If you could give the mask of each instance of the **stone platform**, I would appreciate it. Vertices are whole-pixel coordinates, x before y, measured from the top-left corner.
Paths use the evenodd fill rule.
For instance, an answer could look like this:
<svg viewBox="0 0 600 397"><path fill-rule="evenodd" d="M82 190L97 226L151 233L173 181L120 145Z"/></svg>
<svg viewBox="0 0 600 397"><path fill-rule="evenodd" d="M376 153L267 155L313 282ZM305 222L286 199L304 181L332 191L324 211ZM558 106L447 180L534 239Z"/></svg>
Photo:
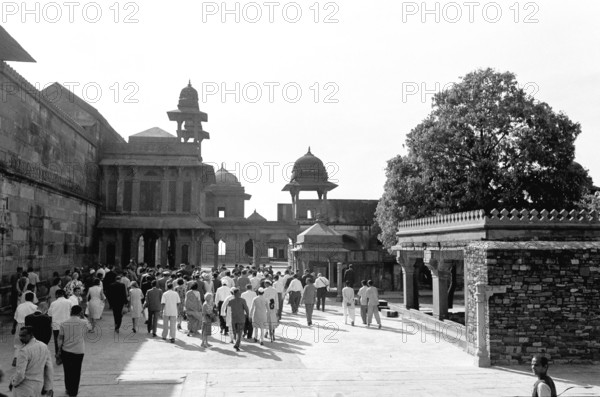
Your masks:
<svg viewBox="0 0 600 397"><path fill-rule="evenodd" d="M159 338L151 338L143 328L137 333L131 333L131 321L127 315L124 320L125 327L118 335L113 332L112 312L106 311L101 322L101 332L90 334L86 347L80 393L80 397L103 396L229 396L233 395L256 396L428 396L529 396L534 379L527 366L480 368L473 366L473 358L462 351L456 343L449 343L454 335L427 332L416 323L400 318L382 318L383 329L366 328L358 315L354 327L344 323L340 305L330 300L326 312L315 312L312 327L307 327L303 310L297 315L291 315L288 304L284 309L284 318L277 330L275 343L265 341L264 346L243 340L241 353L236 352L228 341L222 340L216 327L210 340L211 348L201 350L199 337L189 337L178 331L178 340L172 344ZM555 379L559 393L571 386L593 386L589 389L578 388L567 391L563 396L600 396L600 368L591 366L551 366L550 373ZM13 339L6 317L0 345L0 365L7 375L0 385L0 392L7 393L8 380L14 372L10 366ZM63 368L57 366L55 376L55 396L64 396Z"/></svg>

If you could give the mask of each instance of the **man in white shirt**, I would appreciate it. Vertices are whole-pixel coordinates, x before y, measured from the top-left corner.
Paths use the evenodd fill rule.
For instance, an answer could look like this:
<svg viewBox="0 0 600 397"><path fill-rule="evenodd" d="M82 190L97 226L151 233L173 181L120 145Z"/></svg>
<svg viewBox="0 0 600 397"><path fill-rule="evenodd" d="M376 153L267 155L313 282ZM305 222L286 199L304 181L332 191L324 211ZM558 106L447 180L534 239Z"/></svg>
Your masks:
<svg viewBox="0 0 600 397"><path fill-rule="evenodd" d="M277 292L278 296L279 306L277 313L277 316L280 321L282 317L283 299L285 291L285 281L282 280L279 276L280 275L275 275L274 278L274 282L273 287Z"/></svg>
<svg viewBox="0 0 600 397"><path fill-rule="evenodd" d="M32 267L29 267L27 271L28 275L29 284L34 286L34 290L33 291L35 295L37 292L37 286L40 282L40 279L38 274L34 272Z"/></svg>
<svg viewBox="0 0 600 397"><path fill-rule="evenodd" d="M224 284L216 290L215 296L215 301L219 315L220 322L221 334L228 335L228 328L226 324L225 318L220 314L224 302L227 298L231 296L231 289L228 285Z"/></svg>
<svg viewBox="0 0 600 397"><path fill-rule="evenodd" d="M377 288L373 285L373 281L369 280L367 283L368 288L366 293L368 310L367 315L367 325L369 328L372 321L373 314L374 315L380 329L382 328L379 312L378 306L379 302L378 292Z"/></svg>
<svg viewBox="0 0 600 397"><path fill-rule="evenodd" d="M60 327L62 323L70 318L71 308L73 305L71 301L67 300L64 296L65 295L64 290L60 289L56 291L56 295L57 299L52 302L48 311L48 315L52 318L52 325L54 340L55 350L55 354L58 354L58 339Z"/></svg>
<svg viewBox="0 0 600 397"><path fill-rule="evenodd" d="M24 296L26 301L18 305L14 315L14 319L17 325L14 341L14 349L15 347L13 362L13 366L16 366L18 351L23 344L19 338L19 332L21 328L25 325L25 317L36 312L37 306L33 302L34 294L31 292L26 292Z"/></svg>
<svg viewBox="0 0 600 397"><path fill-rule="evenodd" d="M222 285L227 285L230 289L234 287L235 285L235 283L231 277L231 275L230 271L226 271L225 275L221 278L221 281Z"/></svg>
<svg viewBox="0 0 600 397"><path fill-rule="evenodd" d="M246 302L249 308L253 307L252 306L253 299L258 295L253 290L251 284L246 284L246 291L241 294L241 296ZM249 316L247 316L244 331L244 336L251 340L253 333L253 329L252 322Z"/></svg>
<svg viewBox="0 0 600 397"><path fill-rule="evenodd" d="M163 323L162 339L165 341L170 330L170 339L171 343L175 343L176 330L178 311L178 306L181 302L179 294L173 290L173 283L168 283L166 287L167 288L166 292L162 296L161 300Z"/></svg>
<svg viewBox="0 0 600 397"><path fill-rule="evenodd" d="M317 290L317 301L316 306L318 311L321 307L321 311L325 311L325 305L327 290L329 286L329 280L320 273L317 276L315 283L315 286Z"/></svg>
<svg viewBox="0 0 600 397"><path fill-rule="evenodd" d="M294 275L292 280L286 292L289 296L289 302L292 308L292 313L297 314L303 289L302 284L297 275Z"/></svg>
<svg viewBox="0 0 600 397"><path fill-rule="evenodd" d="M367 314L368 310L367 303L367 295L366 297L368 286L367 287L367 282L366 280L362 280L361 282L362 286L359 290L357 294L359 296L360 310L361 318L364 326L365 325L367 324Z"/></svg>
<svg viewBox="0 0 600 397"><path fill-rule="evenodd" d="M51 361L50 353L47 346L43 343L35 339L33 335L33 328L25 326L20 329L19 335L19 339L22 345L19 349L15 375L12 379L9 387L13 392L13 396L31 396L52 395L54 370Z"/></svg>
<svg viewBox="0 0 600 397"><path fill-rule="evenodd" d="M81 306L82 301L81 292L81 287L75 287L73 290L73 294L67 299L70 301L71 301L73 306L77 305L80 306Z"/></svg>
<svg viewBox="0 0 600 397"><path fill-rule="evenodd" d="M256 292L260 286L260 281L261 279L257 276L257 272L256 271L252 271L252 276L250 277L250 281L254 291Z"/></svg>
<svg viewBox="0 0 600 397"><path fill-rule="evenodd" d="M342 296L343 300L342 302L343 312L345 324L347 324L347 318L350 317L351 325L354 326L355 316L355 309L354 290L351 286L351 282L347 281L345 286L342 290Z"/></svg>

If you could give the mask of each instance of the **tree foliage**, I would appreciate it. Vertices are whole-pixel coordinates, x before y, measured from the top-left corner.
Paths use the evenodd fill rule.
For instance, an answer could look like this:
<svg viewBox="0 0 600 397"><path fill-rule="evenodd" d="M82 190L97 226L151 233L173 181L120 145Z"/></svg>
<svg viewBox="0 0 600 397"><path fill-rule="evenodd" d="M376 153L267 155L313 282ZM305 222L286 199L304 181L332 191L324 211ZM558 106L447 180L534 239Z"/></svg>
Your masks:
<svg viewBox="0 0 600 397"><path fill-rule="evenodd" d="M552 209L572 208L593 184L585 169L573 161L575 152L574 142L581 131L580 125L571 121L564 113L555 113L548 104L537 101L518 86L515 76L510 72L498 73L490 68L469 73L450 89L436 94L433 99L432 113L408 134L406 142L409 154L389 160L386 172L387 180L376 213L376 220L382 228L381 239L387 247L394 243L398 220L478 209L509 208Z"/></svg>

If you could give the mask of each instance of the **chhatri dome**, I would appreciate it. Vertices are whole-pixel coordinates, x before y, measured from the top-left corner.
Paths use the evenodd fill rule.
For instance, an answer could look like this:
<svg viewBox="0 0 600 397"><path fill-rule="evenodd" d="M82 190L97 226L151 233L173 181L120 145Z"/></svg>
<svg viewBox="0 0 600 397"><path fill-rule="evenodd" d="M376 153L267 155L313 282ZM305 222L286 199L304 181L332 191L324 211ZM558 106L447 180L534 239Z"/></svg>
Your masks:
<svg viewBox="0 0 600 397"><path fill-rule="evenodd" d="M311 153L310 146L307 153L296 161L292 170L291 181L304 182L309 182L313 183L318 182L326 182L328 179L328 175L325 167L322 161Z"/></svg>
<svg viewBox="0 0 600 397"><path fill-rule="evenodd" d="M215 183L218 185L241 186L240 182L238 180L235 175L234 175L225 169L223 163L221 167L215 174Z"/></svg>
<svg viewBox="0 0 600 397"><path fill-rule="evenodd" d="M178 106L178 109L183 110L193 109L194 110L199 110L199 98L197 90L193 88L191 84L191 79L187 86L183 88L180 94Z"/></svg>

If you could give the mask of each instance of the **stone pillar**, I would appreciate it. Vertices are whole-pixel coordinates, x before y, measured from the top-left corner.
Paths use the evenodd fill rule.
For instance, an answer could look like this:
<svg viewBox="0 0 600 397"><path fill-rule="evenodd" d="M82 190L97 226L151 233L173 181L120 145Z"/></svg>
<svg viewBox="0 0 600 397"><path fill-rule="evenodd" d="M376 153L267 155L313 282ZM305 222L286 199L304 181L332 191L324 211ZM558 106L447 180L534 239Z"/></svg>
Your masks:
<svg viewBox="0 0 600 397"><path fill-rule="evenodd" d="M218 260L219 259L218 255L219 251L218 244L220 240L217 239L214 244L213 247L213 270L217 270L219 265Z"/></svg>
<svg viewBox="0 0 600 397"><path fill-rule="evenodd" d="M139 212L140 208L140 181L138 178L134 178L132 182L132 212ZM136 169L134 173L134 175L139 175L139 174Z"/></svg>
<svg viewBox="0 0 600 397"><path fill-rule="evenodd" d="M115 253L115 266L118 268L122 267L123 240L123 233L121 230L117 230L116 236Z"/></svg>
<svg viewBox="0 0 600 397"><path fill-rule="evenodd" d="M343 301L342 293L343 285L343 278L342 271L343 263L338 261L337 266L337 296L336 300L339 302Z"/></svg>
<svg viewBox="0 0 600 397"><path fill-rule="evenodd" d="M160 251L160 258L157 258L157 260L161 266L167 266L168 259L167 256L167 245L168 235L164 232L163 232L160 237L160 243L161 247Z"/></svg>
<svg viewBox="0 0 600 397"><path fill-rule="evenodd" d="M260 242L256 239L253 239L253 265L257 267L258 268L260 261L261 250L259 246Z"/></svg>
<svg viewBox="0 0 600 397"><path fill-rule="evenodd" d="M448 318L448 303L447 294L451 273L450 275L451 262L440 259L438 254L438 258L434 258L434 252L430 250L426 250L424 253L424 264L430 269L432 276L433 308L433 316L438 319L442 320Z"/></svg>
<svg viewBox="0 0 600 397"><path fill-rule="evenodd" d="M164 213L168 212L169 186L169 182L167 177L168 175L168 170L167 166L162 168L163 173L163 177L161 183L161 212Z"/></svg>
<svg viewBox="0 0 600 397"><path fill-rule="evenodd" d="M131 239L130 244L130 258L134 260L137 264L139 260L138 255L138 248L139 238L140 234L137 232L132 230L131 232L130 239Z"/></svg>
<svg viewBox="0 0 600 397"><path fill-rule="evenodd" d="M477 339L477 351L475 360L475 364L479 367L491 367L491 362L489 352L487 348L487 329L485 317L485 308L487 301L486 287L485 283L480 282L476 284L476 294L475 292L476 303Z"/></svg>
<svg viewBox="0 0 600 397"><path fill-rule="evenodd" d="M403 273L403 288L404 304L406 309L412 309L419 310L419 304L418 299L415 299L415 291L417 287L415 284L415 267L416 257L409 257L407 252L402 251L397 251L397 262L401 265Z"/></svg>
<svg viewBox="0 0 600 397"><path fill-rule="evenodd" d="M123 212L124 192L124 177L125 173L123 167L119 166L116 173L117 177L116 210L119 214Z"/></svg>
<svg viewBox="0 0 600 397"><path fill-rule="evenodd" d="M177 214L182 212L183 198L183 167L178 167L176 186L176 210Z"/></svg>

